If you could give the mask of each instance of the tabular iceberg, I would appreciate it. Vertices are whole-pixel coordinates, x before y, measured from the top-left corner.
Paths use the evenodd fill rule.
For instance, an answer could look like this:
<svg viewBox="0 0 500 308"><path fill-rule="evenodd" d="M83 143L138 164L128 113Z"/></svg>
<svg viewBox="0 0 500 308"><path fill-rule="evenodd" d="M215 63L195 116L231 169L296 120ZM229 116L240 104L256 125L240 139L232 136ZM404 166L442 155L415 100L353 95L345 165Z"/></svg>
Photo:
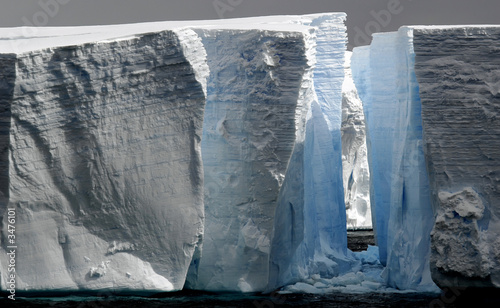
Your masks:
<svg viewBox="0 0 500 308"><path fill-rule="evenodd" d="M346 259L345 210L342 187L340 141L341 88L343 77L343 56L345 48L344 13L333 13L301 16L278 16L271 18L251 18L194 29L203 40L210 70L202 147L205 176L205 193L206 227L201 258L195 260L187 282L190 288L210 290L260 291L285 285L292 267L302 268L304 275L292 279L302 279L308 271L317 272L318 265L313 262L313 258L334 246L341 251L342 260ZM335 273L333 261L329 260L330 270L323 259L321 271ZM305 252L298 246L307 243L310 251ZM284 238L294 233L294 240ZM295 217L291 220L282 221L291 215ZM308 172L321 173L314 176ZM324 200L312 200L319 197Z"/></svg>
<svg viewBox="0 0 500 308"><path fill-rule="evenodd" d="M431 263L433 280L442 287L457 286L500 287L500 178L498 174L500 167L500 124L498 116L500 110L500 26L468 26L464 27L419 27L414 30L414 42L416 58L415 69L420 88L425 151L430 182L432 201L436 216L436 220L432 234L432 246Z"/></svg>
<svg viewBox="0 0 500 308"><path fill-rule="evenodd" d="M454 27L403 27L397 32L376 34L370 47L355 48L353 58L353 75L364 106L367 124L367 139L372 180L371 197L375 228L382 262L386 265L383 275L388 285L404 289L433 290L435 282L442 287L467 286L498 286L498 193L498 178L495 173L498 168L498 128L496 124L497 105L499 89L498 58L499 27L486 26Z"/></svg>
<svg viewBox="0 0 500 308"><path fill-rule="evenodd" d="M403 27L397 32L375 34L372 46L355 48L349 68L343 12L298 16L275 16L232 20L155 23L101 27L0 29L5 42L0 48L0 211L2 246L0 250L0 287L5 290L8 282L9 245L16 246L16 290L25 292L107 290L141 293L178 290L185 288L216 291L269 291L283 287L284 291L326 292L335 290L374 291L389 287L406 290L436 291L438 286L500 286L499 198L498 125L500 27ZM372 215L378 246L356 254L347 249L346 225L352 228L370 228ZM14 212L16 239L9 243L9 224Z"/></svg>
<svg viewBox="0 0 500 308"><path fill-rule="evenodd" d="M330 277L349 270L355 259L346 249L346 218L342 180L341 141L341 88L344 75L345 30L343 13L242 19L235 21L205 21L95 27L44 29L5 29L3 35L9 44L2 48L2 128L4 132L2 166L2 214L5 223L7 208L16 207L19 248L18 291L102 290L127 291L166 291L182 289L187 276L187 287L209 290L257 291L276 287L317 274ZM6 284L6 273L2 268L2 289ZM3 265L8 261L4 253L0 259ZM292 217L285 225L281 219ZM203 142L200 147L203 120Z"/></svg>
<svg viewBox="0 0 500 308"><path fill-rule="evenodd" d="M1 30L13 38L2 43L1 130L1 186L2 246L0 250L1 286L5 290L11 273L7 271L7 246L16 245L16 286L18 292L106 290L148 292L181 290L193 255L203 233L204 216L202 167L200 146L208 69L205 60L205 51L197 34L187 29L170 29L166 26L146 27L128 26L50 29L37 29L33 37L23 37L27 28ZM15 209L15 242L8 242L7 208Z"/></svg>

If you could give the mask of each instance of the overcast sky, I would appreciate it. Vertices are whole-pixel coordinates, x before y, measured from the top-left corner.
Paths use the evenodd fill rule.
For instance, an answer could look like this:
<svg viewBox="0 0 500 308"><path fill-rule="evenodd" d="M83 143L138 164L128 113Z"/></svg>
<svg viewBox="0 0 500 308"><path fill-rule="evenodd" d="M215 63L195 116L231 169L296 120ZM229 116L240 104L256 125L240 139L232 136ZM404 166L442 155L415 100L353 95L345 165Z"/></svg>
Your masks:
<svg viewBox="0 0 500 308"><path fill-rule="evenodd" d="M102 24L130 23L152 21L229 18L264 15L289 14L300 14L324 12L346 12L348 16L347 25L350 38L350 46L368 44L369 35L374 32L395 30L402 25L457 24L500 24L500 0L495 0L0 0L0 27L32 25L43 26L93 25Z"/></svg>

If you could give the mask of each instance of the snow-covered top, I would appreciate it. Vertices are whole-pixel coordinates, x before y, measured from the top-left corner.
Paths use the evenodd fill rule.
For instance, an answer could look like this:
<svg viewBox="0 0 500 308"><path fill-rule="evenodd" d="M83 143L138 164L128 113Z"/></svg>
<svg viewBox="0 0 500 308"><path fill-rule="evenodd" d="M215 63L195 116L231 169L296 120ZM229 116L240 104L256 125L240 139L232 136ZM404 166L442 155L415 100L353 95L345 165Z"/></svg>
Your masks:
<svg viewBox="0 0 500 308"><path fill-rule="evenodd" d="M402 28L423 29L438 30L459 29L484 29L493 28L500 29L500 25L414 25L410 26L403 26Z"/></svg>
<svg viewBox="0 0 500 308"><path fill-rule="evenodd" d="M492 31L496 32L500 29L500 25L412 25L408 26L404 26L400 27L398 31L386 32L375 33L371 36L376 37L387 37L393 35L398 35L398 33L405 33L410 36L413 34L414 30L417 30L423 32L439 32L451 30L462 30L467 33L476 34L486 34Z"/></svg>
<svg viewBox="0 0 500 308"><path fill-rule="evenodd" d="M49 48L78 45L96 42L106 42L134 38L142 34L159 32L169 30L175 31L187 28L206 29L226 29L243 30L254 29L285 32L303 32L311 29L296 21L312 20L319 17L334 18L341 22L345 21L346 13L321 13L306 15L291 15L256 17L216 20L180 21L154 22L130 24L98 26L56 27L30 27L0 28L0 54L17 54Z"/></svg>

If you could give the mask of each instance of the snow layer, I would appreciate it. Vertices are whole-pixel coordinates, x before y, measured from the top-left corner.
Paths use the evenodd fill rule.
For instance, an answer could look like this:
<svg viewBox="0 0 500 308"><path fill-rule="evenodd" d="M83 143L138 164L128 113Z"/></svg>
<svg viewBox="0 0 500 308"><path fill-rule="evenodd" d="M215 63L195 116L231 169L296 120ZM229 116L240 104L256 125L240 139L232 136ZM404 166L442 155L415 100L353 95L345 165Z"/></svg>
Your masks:
<svg viewBox="0 0 500 308"><path fill-rule="evenodd" d="M354 79L364 106L367 125L367 140L370 165L370 173L372 178L371 197L377 243L380 248L380 260L386 267L383 275L388 286L405 289L433 290L435 286L431 279L429 266L430 244L430 233L433 226L433 215L429 192L429 187L422 144L421 109L417 83L414 68L413 37L411 28L403 27L399 31L374 35L372 46L355 49L352 61Z"/></svg>
<svg viewBox="0 0 500 308"><path fill-rule="evenodd" d="M369 229L373 228L372 221L370 203L370 178L367 153L365 119L361 100L359 98L358 93L352 78L351 65L351 60L352 52L347 52L345 63L345 77L342 89L342 151L343 173L344 197L346 205L347 225L349 229Z"/></svg>
<svg viewBox="0 0 500 308"><path fill-rule="evenodd" d="M16 210L16 273L17 291L64 291L105 290L146 292L178 290L182 288L191 259L203 233L203 186L200 143L205 99L204 86L208 68L204 62L205 52L198 36L188 29L136 35L130 38L29 51L13 54L2 55L1 67L2 75L1 99L2 113L2 168L0 213L2 220L2 246L0 250L1 287L5 290L7 281L7 207ZM92 31L81 27L79 31Z"/></svg>
<svg viewBox="0 0 500 308"><path fill-rule="evenodd" d="M468 26L464 27L419 27L415 29L414 40L416 59L416 72L420 87L425 148L430 181L433 205L437 217L432 236L432 278L441 286L459 285L464 286L491 286L500 287L500 178L498 172L500 168L500 127L498 115L500 111L500 59L498 55L500 48L500 26Z"/></svg>

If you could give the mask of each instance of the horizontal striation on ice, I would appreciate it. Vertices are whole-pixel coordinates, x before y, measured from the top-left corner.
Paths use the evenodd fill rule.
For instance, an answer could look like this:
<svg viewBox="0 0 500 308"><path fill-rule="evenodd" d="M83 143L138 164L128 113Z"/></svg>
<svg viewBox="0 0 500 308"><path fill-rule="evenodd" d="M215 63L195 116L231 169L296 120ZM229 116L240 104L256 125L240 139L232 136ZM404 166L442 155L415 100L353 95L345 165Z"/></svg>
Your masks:
<svg viewBox="0 0 500 308"><path fill-rule="evenodd" d="M216 291L262 291L309 279L313 275L322 279L331 279L359 267L360 262L347 248L346 219L342 167L342 92L346 38L344 13L326 13L302 16L279 16L218 21L171 22L101 27L0 29L6 44L1 44L0 119L0 176L2 239L6 238L6 209L15 206L17 214L19 253L18 291L69 291L101 290L147 292L179 290L183 287ZM3 289L8 274L0 269ZM7 264L6 254L1 254L0 264Z"/></svg>
<svg viewBox="0 0 500 308"><path fill-rule="evenodd" d="M206 226L201 257L194 261L187 283L190 288L218 291L263 291L269 283L276 287L275 280L284 273L270 270L279 254L288 253L278 261L308 270L312 267L317 267L304 258L292 260L297 247L284 250L282 234L297 233L296 240L311 236L308 246L313 256L325 249L331 250L330 246L345 247L345 210L342 192L335 183L341 185L340 134L341 92L345 31L344 14L333 13L301 16L278 16L271 18L242 18L237 26L216 24L209 27L194 27L205 45L210 71L202 148L205 177L205 194ZM323 164L308 169L323 169L318 189L307 185L301 168L312 162L297 152L303 151L307 125L313 127L309 113L317 92L322 87L326 89L322 93L332 99L322 99L323 107L334 116L323 116L323 110L318 113L325 125L315 130L322 136L324 150L316 155L329 163L327 169ZM332 38L340 42L326 48L330 54L322 53L327 69L322 69L316 58L319 50ZM326 199L317 202L321 218L315 217L306 218L307 213L316 213L314 195L320 189L320 197ZM298 211L295 221L283 223L282 218L290 216L289 210ZM285 198L297 200L294 205L298 209L291 209ZM296 181L297 188L289 191L287 182ZM314 73L323 78L321 83L314 84ZM307 224L313 231L307 233L303 226ZM309 202L304 197L304 190L308 193ZM338 70L330 69L332 65L338 65ZM314 152L312 145L308 151ZM334 85L327 84L330 79ZM285 209L280 207L285 202Z"/></svg>
<svg viewBox="0 0 500 308"><path fill-rule="evenodd" d="M311 107L308 111L305 125L298 130L300 136L295 143L294 149L278 199L274 225L274 234L271 247L269 283L269 290L289 284L305 280L314 275L330 279L349 270L356 261L347 249L346 216L342 178L341 134L342 112L342 84L344 77L344 60L346 37L344 22L345 14L331 15L315 16L309 20L305 19L298 22L315 27L314 36L310 38L315 46L315 62L314 71L304 76L303 88L304 98Z"/></svg>
<svg viewBox="0 0 500 308"><path fill-rule="evenodd" d="M11 48L17 55L1 57L2 84L0 91L2 140L0 216L2 220L2 242L7 238L7 208L14 208L16 212L17 273L17 291L70 291L101 290L136 292L153 292L178 290L182 288L190 262L203 233L203 184L200 146L205 100L205 81L208 69L204 61L206 54L199 38L192 30L168 30L116 39L121 32L118 26L106 34L90 36L84 40L76 34L67 40L76 42L71 46L56 46L65 35L55 36L54 47L34 50L13 39ZM7 259L4 241L0 253L1 288L5 289L7 281ZM41 28L38 33L41 46L52 42ZM85 28L62 28L62 32L93 31ZM143 26L135 30L148 32ZM27 29L12 29L21 32Z"/></svg>
<svg viewBox="0 0 500 308"><path fill-rule="evenodd" d="M370 47L355 48L352 63L354 79L363 102L367 125L367 141L372 183L371 192L372 212L377 243L380 249L380 260L386 267L383 275L388 286L403 289L436 290L431 278L429 265L430 245L430 234L433 224L433 214L429 192L429 186L422 143L421 107L418 92L418 85L414 71L414 61L412 28L403 27L397 32L375 34Z"/></svg>
<svg viewBox="0 0 500 308"><path fill-rule="evenodd" d="M308 47L305 43L305 33L292 31L250 30L233 30L221 29L213 30L197 29L206 49L210 68L202 145L205 186L205 206L206 220L202 256L198 266L197 277L188 282L191 288L216 291L262 291L267 284L270 244L273 226L276 201L296 139L296 128L299 124L302 110L307 108L300 98L302 81L305 72L310 69L307 56Z"/></svg>
<svg viewBox="0 0 500 308"><path fill-rule="evenodd" d="M429 175L433 206L437 217L432 236L432 247L431 262L433 278L439 286L491 286L500 287L500 202L500 124L498 116L500 112L500 30L499 26L459 26L453 27L417 27L414 32L414 42L416 57L416 73L420 87L425 150Z"/></svg>

